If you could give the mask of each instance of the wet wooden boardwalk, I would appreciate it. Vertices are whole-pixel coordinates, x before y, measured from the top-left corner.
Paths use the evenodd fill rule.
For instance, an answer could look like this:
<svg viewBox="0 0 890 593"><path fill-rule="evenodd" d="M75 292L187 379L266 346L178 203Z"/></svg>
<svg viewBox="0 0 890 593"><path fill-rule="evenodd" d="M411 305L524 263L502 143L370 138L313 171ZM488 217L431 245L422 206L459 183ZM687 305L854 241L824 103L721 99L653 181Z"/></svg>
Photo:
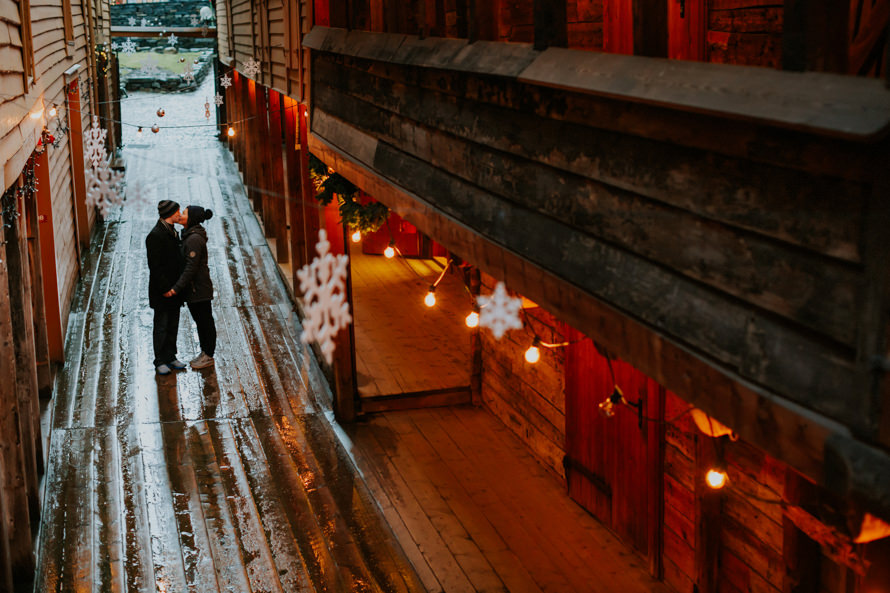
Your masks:
<svg viewBox="0 0 890 593"><path fill-rule="evenodd" d="M230 157L220 146L196 150L169 146L161 150L130 148L126 153L128 182L143 185L143 202L129 204L112 214L95 238L72 313L65 365L56 380L35 591L186 592L419 591L423 588L328 423L318 399L328 393L312 358L297 340L299 327L256 220L248 208ZM211 270L217 291L213 306L219 335L216 367L160 377L153 370L144 237L156 221L156 203L163 197L212 208L216 214L208 224ZM180 359L188 360L200 350L190 318L184 308L179 340Z"/></svg>

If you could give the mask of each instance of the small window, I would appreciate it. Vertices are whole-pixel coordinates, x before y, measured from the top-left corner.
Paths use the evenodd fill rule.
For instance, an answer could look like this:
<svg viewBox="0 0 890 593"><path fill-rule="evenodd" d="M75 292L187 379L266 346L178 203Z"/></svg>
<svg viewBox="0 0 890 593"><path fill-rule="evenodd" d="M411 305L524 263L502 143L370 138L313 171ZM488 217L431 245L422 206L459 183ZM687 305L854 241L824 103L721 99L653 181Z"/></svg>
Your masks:
<svg viewBox="0 0 890 593"><path fill-rule="evenodd" d="M22 57L23 63L23 72L26 88L33 84L35 76L33 43L31 29L30 0L19 0L19 8L21 24Z"/></svg>

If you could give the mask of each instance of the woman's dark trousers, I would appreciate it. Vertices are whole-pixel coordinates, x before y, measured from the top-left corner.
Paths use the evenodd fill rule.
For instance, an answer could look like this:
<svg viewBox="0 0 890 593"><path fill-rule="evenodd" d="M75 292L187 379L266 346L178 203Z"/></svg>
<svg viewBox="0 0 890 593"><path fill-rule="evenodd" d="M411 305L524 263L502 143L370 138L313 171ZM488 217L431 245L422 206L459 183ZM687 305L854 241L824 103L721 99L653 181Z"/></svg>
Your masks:
<svg viewBox="0 0 890 593"><path fill-rule="evenodd" d="M216 344L216 335L215 323L213 318L211 301L188 302L187 304L191 315L197 327L199 342L202 351L210 357L214 356Z"/></svg>

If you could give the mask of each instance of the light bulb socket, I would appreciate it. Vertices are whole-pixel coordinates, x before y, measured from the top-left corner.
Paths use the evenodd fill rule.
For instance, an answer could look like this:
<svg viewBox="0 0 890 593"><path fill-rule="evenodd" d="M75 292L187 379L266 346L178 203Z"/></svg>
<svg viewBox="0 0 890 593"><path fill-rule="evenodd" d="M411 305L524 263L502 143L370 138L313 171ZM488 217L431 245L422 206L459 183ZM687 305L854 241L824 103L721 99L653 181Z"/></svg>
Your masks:
<svg viewBox="0 0 890 593"><path fill-rule="evenodd" d="M436 289L436 285L432 284L434 285L430 285L428 293L435 293Z"/></svg>

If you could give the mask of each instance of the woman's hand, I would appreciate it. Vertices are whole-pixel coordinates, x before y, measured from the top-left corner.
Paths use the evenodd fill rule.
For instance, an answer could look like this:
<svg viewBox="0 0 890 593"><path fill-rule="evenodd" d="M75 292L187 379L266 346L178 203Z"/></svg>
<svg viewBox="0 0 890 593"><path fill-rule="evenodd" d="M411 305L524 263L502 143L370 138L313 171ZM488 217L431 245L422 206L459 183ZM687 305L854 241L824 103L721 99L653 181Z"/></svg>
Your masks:
<svg viewBox="0 0 890 593"><path fill-rule="evenodd" d="M163 294L163 296L169 298L175 296L176 294L175 290L172 289Z"/></svg>

